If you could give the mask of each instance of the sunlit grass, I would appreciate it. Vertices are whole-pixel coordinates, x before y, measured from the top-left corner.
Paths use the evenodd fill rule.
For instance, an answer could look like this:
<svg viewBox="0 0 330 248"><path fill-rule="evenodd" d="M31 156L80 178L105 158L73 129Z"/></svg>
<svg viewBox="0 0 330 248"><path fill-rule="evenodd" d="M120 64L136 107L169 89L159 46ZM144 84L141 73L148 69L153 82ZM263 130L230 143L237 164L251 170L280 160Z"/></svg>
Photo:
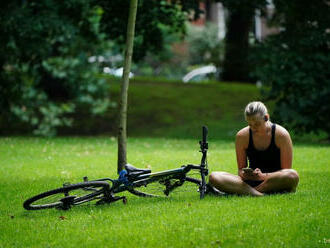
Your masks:
<svg viewBox="0 0 330 248"><path fill-rule="evenodd" d="M215 197L209 196L201 201L196 191L173 194L168 198L152 199L140 198L127 194L129 202L125 205L120 202L103 206L88 205L76 207L68 211L55 210L27 211L22 208L23 201L35 194L60 186L65 182L81 182L84 175L92 179L103 177L117 177L116 172L117 145L115 138L99 137L97 138L61 138L51 139L29 138L0 138L0 214L0 247L325 247L329 246L330 234L329 216L330 216L329 184L330 168L329 146L295 144L294 155L294 167L300 175L300 183L297 193L293 194L268 196L263 198L241 197ZM198 163L200 159L197 140L188 139L184 140L159 138L135 138L128 141L128 161L137 167L151 167L153 171L175 168L187 163ZM236 162L233 141L217 141L211 139L209 151L209 167L211 171L224 170L236 174Z"/></svg>

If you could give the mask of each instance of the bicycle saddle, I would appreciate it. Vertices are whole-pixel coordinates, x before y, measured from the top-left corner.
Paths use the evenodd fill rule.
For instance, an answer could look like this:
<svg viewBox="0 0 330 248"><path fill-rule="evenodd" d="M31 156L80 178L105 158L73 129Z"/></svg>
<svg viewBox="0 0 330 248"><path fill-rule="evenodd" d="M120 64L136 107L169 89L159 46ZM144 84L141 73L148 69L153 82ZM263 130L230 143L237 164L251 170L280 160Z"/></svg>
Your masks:
<svg viewBox="0 0 330 248"><path fill-rule="evenodd" d="M151 173L151 170L149 169L143 169L137 168L129 164L126 164L125 166L126 172L127 170L128 175L134 176L146 174Z"/></svg>

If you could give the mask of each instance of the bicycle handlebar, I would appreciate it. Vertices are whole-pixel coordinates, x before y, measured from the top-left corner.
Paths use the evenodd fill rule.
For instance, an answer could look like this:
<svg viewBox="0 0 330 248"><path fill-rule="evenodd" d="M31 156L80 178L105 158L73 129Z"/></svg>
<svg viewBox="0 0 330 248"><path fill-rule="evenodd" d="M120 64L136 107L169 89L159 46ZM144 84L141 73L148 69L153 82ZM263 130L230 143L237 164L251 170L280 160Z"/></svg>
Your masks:
<svg viewBox="0 0 330 248"><path fill-rule="evenodd" d="M202 129L202 141L198 142L200 143L200 146L201 152L205 153L208 148L208 145L207 140L208 130L206 126L203 126Z"/></svg>
<svg viewBox="0 0 330 248"><path fill-rule="evenodd" d="M203 126L202 129L203 137L202 141L204 142L202 143L206 143L207 140L208 130L206 126Z"/></svg>

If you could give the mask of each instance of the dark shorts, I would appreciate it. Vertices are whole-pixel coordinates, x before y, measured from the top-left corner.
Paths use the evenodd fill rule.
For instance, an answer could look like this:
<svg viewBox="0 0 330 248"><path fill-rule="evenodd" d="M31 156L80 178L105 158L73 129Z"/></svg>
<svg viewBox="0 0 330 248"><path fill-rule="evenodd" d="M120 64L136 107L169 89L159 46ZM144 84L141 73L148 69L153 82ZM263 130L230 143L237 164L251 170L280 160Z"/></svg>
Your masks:
<svg viewBox="0 0 330 248"><path fill-rule="evenodd" d="M255 187L256 187L262 183L264 181L259 181L245 180L244 182L248 184L249 185L254 188Z"/></svg>

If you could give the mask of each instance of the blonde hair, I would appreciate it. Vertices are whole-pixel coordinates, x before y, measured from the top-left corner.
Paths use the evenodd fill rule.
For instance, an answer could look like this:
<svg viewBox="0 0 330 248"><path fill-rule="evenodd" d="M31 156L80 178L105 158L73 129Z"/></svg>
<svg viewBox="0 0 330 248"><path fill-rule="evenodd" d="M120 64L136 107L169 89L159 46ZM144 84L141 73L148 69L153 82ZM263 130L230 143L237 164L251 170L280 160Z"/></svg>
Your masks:
<svg viewBox="0 0 330 248"><path fill-rule="evenodd" d="M269 119L265 116L269 113L268 112L267 108L262 102L258 101L252 101L254 102L250 102L246 107L244 112L245 118L257 115L260 115L260 117L268 120Z"/></svg>

